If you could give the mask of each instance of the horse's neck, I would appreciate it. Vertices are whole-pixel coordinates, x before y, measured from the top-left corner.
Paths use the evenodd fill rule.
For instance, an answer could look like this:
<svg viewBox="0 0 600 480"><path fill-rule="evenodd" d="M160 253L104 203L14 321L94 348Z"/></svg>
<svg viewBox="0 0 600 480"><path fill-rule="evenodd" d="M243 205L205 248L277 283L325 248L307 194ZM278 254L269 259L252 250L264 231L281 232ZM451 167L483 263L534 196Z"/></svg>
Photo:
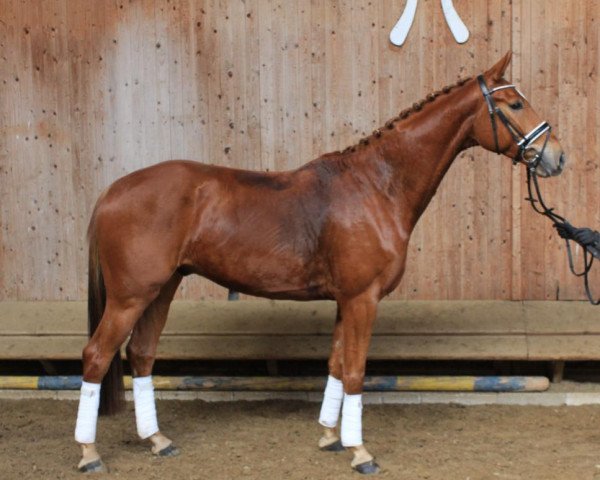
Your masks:
<svg viewBox="0 0 600 480"><path fill-rule="evenodd" d="M396 131L391 140L389 148L384 149L387 163L393 165L394 175L395 191L407 223L406 227L411 231L433 197L442 179L457 155L463 150L471 146L470 134L478 98L472 90L473 84L469 83L435 102L426 105L422 111L412 114L408 119L396 126Z"/></svg>

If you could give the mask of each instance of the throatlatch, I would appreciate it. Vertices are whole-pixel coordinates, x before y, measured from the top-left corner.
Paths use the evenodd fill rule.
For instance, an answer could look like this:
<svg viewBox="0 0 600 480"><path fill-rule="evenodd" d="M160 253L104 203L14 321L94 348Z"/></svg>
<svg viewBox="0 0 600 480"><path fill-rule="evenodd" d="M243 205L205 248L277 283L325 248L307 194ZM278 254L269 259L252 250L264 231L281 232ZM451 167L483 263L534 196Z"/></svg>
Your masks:
<svg viewBox="0 0 600 480"><path fill-rule="evenodd" d="M600 250L594 245L578 243L584 248L583 269L580 273L575 271L570 241L574 236L576 229L567 220L545 204L540 189L536 170L542 158L551 134L551 126L545 121L524 135L520 130L504 113L496 104L493 97L493 93L500 90L511 88L517 91L521 97L525 98L515 85L503 85L490 90L487 86L483 75L479 75L477 79L488 108L494 138L496 153L502 153L499 148L497 117L507 129L515 141L519 149L513 160L513 164L524 163L527 169L527 183L528 195L526 199L531 205L534 211L550 219L557 230L565 240L570 271L577 277L583 277L586 295L591 304L600 305L600 298L595 300L589 285L589 274L595 257L600 258ZM524 157L525 153L532 148L532 144L545 133L546 137L541 150L535 152L535 156L529 160Z"/></svg>

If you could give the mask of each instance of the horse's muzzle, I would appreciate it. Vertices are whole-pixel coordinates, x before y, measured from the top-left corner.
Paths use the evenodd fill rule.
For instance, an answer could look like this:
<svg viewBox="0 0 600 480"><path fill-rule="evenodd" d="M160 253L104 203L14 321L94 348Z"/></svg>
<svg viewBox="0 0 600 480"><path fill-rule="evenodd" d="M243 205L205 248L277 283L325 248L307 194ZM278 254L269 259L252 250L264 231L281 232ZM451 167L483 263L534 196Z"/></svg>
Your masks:
<svg viewBox="0 0 600 480"><path fill-rule="evenodd" d="M559 155L546 151L542 156L541 160L537 166L536 173L541 177L546 177L557 176L561 174L563 170L566 163L566 155L561 151Z"/></svg>

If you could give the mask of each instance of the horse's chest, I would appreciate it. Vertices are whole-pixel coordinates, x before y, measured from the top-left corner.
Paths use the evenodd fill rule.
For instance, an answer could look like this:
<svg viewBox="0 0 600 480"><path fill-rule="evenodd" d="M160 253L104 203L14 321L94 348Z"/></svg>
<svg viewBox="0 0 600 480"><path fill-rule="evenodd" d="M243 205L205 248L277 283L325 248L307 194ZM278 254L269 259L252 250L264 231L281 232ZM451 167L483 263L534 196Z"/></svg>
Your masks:
<svg viewBox="0 0 600 480"><path fill-rule="evenodd" d="M334 252L330 264L331 274L335 287L347 295L362 292L372 287L376 287L385 294L394 289L400 280L404 271L408 239L401 229L397 224L390 222L386 224L381 223L375 224L366 224L362 228L358 227L351 230L338 231L331 235L332 241L331 247Z"/></svg>

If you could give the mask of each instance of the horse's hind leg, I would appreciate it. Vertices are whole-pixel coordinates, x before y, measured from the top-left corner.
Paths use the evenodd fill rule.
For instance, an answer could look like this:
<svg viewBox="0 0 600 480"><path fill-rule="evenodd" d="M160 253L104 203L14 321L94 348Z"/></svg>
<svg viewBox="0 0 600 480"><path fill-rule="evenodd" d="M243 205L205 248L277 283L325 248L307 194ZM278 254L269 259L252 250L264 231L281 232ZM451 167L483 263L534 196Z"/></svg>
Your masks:
<svg viewBox="0 0 600 480"><path fill-rule="evenodd" d="M106 307L98 327L83 352L83 381L79 406L75 436L76 441L81 444L83 455L78 467L81 472L93 472L105 470L95 447L95 439L100 389L100 385L115 354L127 337L147 306L155 296L129 298L125 301L119 300L112 297L107 298Z"/></svg>
<svg viewBox="0 0 600 480"><path fill-rule="evenodd" d="M154 393L151 374L155 359L158 341L165 324L171 302L182 279L181 275L176 272L162 288L159 295L146 309L141 319L136 323L126 350L128 359L132 368L135 411L138 435L143 439L149 439L152 443L152 453L162 456L173 456L179 453L170 440L160 432L157 420Z"/></svg>
<svg viewBox="0 0 600 480"><path fill-rule="evenodd" d="M341 409L344 394L342 382L343 366L343 325L341 319L340 313L338 309L333 335L332 347L328 363L329 374L319 417L319 422L324 428L324 434L320 439L318 444L320 449L324 451L331 451L335 452L344 450L337 430L337 426Z"/></svg>

